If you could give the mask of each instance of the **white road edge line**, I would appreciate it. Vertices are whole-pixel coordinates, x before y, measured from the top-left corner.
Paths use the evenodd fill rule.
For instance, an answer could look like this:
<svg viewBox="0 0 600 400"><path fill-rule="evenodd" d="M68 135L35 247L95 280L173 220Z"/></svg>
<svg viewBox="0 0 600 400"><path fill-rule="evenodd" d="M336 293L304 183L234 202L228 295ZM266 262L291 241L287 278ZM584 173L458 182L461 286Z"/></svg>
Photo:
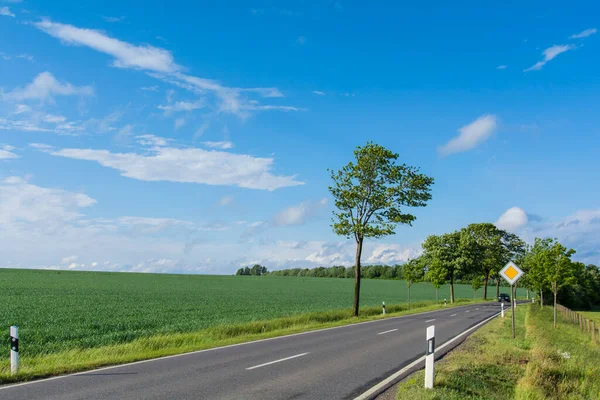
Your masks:
<svg viewBox="0 0 600 400"><path fill-rule="evenodd" d="M376 334L379 335L380 335L396 331L399 329L397 328L395 329L393 329L386 331L378 333Z"/></svg>
<svg viewBox="0 0 600 400"><path fill-rule="evenodd" d="M0 391L16 387L41 383L76 376L84 375L106 370L119 368L167 359L188 356L206 352L215 351L227 348L242 346L257 343L287 338L297 336L326 331L330 330L339 329L366 324L397 319L408 318L426 314L444 311L443 309L424 312L385 318L339 326L312 330L286 335L256 340L200 350L147 359L133 362L120 364L63 375L9 385L4 385L0 386ZM457 309L470 306L470 305L452 307Z"/></svg>
<svg viewBox="0 0 600 400"><path fill-rule="evenodd" d="M251 370L259 368L273 364L285 361L303 356L309 354L309 352L305 352L307 353L303 353L292 356L277 360L258 365L251 367L246 368L246 370Z"/></svg>
<svg viewBox="0 0 600 400"><path fill-rule="evenodd" d="M456 314L452 314L451 317L458 315Z"/></svg>
<svg viewBox="0 0 600 400"><path fill-rule="evenodd" d="M432 322L436 320L437 319L432 319L425 321L425 323Z"/></svg>
<svg viewBox="0 0 600 400"><path fill-rule="evenodd" d="M471 311L469 310L468 310L464 312L466 312L467 313Z"/></svg>
<svg viewBox="0 0 600 400"><path fill-rule="evenodd" d="M366 400L370 398L373 394L378 392L379 390L395 380L395 379L411 369L412 368L425 360L425 356L422 356L405 367L400 370L365 392L354 399L355 400ZM482 325L488 322L499 315L499 313L496 314L454 337L437 348L436 351L439 351L460 338L462 336L476 329Z"/></svg>

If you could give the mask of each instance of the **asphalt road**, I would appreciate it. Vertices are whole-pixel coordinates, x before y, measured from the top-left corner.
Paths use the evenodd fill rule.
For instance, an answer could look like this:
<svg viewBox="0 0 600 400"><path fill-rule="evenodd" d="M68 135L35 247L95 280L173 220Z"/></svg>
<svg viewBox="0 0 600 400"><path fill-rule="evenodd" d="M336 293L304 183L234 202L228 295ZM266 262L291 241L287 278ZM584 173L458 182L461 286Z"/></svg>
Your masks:
<svg viewBox="0 0 600 400"><path fill-rule="evenodd" d="M438 311L357 324L208 350L141 362L12 386L0 387L0 399L23 400L119 399L123 400L148 399L353 399L415 360L424 355L426 327L433 324L436 330L436 346L439 347L450 339L501 311L498 303L486 303L445 309Z"/></svg>

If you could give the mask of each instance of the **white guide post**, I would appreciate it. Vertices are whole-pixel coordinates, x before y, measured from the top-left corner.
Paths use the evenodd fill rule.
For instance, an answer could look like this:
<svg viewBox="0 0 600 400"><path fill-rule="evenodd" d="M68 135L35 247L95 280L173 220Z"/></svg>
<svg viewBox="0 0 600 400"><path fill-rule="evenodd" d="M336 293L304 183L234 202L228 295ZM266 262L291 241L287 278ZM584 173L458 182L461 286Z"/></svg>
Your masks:
<svg viewBox="0 0 600 400"><path fill-rule="evenodd" d="M501 317L504 318L504 304L505 303L501 302Z"/></svg>
<svg viewBox="0 0 600 400"><path fill-rule="evenodd" d="M433 325L428 327L427 326L426 339L427 347L426 351L425 366L425 389L432 389L434 381L434 364L435 342L435 326Z"/></svg>
<svg viewBox="0 0 600 400"><path fill-rule="evenodd" d="M386 310L385 303L383 300L382 304L383 314L384 315L386 314Z"/></svg>
<svg viewBox="0 0 600 400"><path fill-rule="evenodd" d="M16 374L18 371L18 353L19 349L18 344L18 326L10 326L10 339L11 341L10 354L11 374Z"/></svg>

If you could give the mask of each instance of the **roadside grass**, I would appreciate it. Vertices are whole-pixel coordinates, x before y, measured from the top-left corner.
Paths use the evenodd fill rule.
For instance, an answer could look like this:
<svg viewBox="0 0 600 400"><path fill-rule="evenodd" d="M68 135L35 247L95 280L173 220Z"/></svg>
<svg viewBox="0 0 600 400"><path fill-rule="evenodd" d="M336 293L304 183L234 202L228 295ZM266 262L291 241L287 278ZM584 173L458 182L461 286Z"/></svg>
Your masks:
<svg viewBox="0 0 600 400"><path fill-rule="evenodd" d="M444 305L430 301L411 302L411 309L407 310L407 304L386 304L387 314L383 317L381 307L366 307L361 309L360 316L356 318L352 317L350 309L300 314L296 316L237 324L216 326L194 332L161 334L136 339L130 342L98 347L74 349L20 357L20 369L18 375L10 375L8 357L0 360L0 384L10 383L76 372L108 366L207 349L308 331L368 321L443 309ZM454 304L446 306L446 308L462 306L473 303L478 303L483 300L458 299Z"/></svg>
<svg viewBox="0 0 600 400"><path fill-rule="evenodd" d="M512 340L510 312L503 319L498 317L482 327L473 334L461 345L435 364L435 381L433 390L424 390L424 372L420 371L414 374L400 384L397 399L407 399L424 400L437 399L452 400L475 399L487 399L496 400L513 398L517 381L524 374L531 343L526 337L525 330L525 319L527 306L518 306L515 314L516 324L516 339Z"/></svg>
<svg viewBox="0 0 600 400"><path fill-rule="evenodd" d="M558 328L552 328L552 306L540 309L538 305L529 304L518 308L515 315L517 328L516 339L512 339L510 313L505 319L497 318L483 327L466 340L462 345L436 364L435 386L431 391L423 388L424 374L421 370L400 384L397 399L442 399L446 400L471 399L516 399L521 400L600 399L600 346L593 344L590 338L579 330L578 326L570 324L560 316Z"/></svg>

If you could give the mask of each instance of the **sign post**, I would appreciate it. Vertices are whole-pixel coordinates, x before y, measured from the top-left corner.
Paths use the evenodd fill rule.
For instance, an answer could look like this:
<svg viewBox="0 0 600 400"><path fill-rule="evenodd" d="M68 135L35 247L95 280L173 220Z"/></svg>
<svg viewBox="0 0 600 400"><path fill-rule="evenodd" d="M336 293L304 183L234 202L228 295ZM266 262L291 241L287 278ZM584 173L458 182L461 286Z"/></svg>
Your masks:
<svg viewBox="0 0 600 400"><path fill-rule="evenodd" d="M513 340L515 337L515 307L516 303L515 298L515 283L523 276L524 272L513 262L509 261L504 268L500 271L500 275L511 285L511 298L512 330L512 334Z"/></svg>

